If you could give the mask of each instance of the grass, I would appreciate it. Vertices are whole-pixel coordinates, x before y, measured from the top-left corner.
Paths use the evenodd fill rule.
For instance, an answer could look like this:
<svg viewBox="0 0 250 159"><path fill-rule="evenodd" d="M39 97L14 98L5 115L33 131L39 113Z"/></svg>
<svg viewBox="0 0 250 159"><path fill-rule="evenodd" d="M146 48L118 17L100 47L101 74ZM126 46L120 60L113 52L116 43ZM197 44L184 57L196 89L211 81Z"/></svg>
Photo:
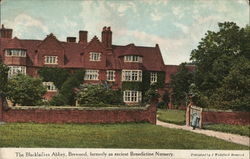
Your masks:
<svg viewBox="0 0 250 159"><path fill-rule="evenodd" d="M237 134L245 136L249 136L250 138L250 126L243 126L237 125L221 124L213 124L209 125L206 125L202 128L206 129L218 131L230 133Z"/></svg>
<svg viewBox="0 0 250 159"><path fill-rule="evenodd" d="M196 134L188 131L166 128L146 123L109 124L43 124L21 123L10 123L6 124L0 125L0 147L30 147L34 148L36 147L79 148L128 148L151 149L206 149L247 150L248 147L228 142L218 139L200 134Z"/></svg>
<svg viewBox="0 0 250 159"><path fill-rule="evenodd" d="M165 122L171 123L179 125L185 125L185 111L183 110L176 110L162 109L158 109L157 113L158 117L158 120Z"/></svg>

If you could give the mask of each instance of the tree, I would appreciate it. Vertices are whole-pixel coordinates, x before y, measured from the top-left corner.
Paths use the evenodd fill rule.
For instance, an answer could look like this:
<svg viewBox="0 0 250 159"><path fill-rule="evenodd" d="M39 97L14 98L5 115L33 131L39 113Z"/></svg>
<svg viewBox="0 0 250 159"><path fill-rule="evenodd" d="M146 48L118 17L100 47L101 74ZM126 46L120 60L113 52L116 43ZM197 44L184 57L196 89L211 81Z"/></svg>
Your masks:
<svg viewBox="0 0 250 159"><path fill-rule="evenodd" d="M50 105L59 105L57 106L64 105L74 105L75 103L76 92L75 89L78 88L83 81L85 72L83 71L85 70L77 70L75 73L68 78L67 79L63 84L57 95L53 96L52 100L50 101Z"/></svg>
<svg viewBox="0 0 250 159"><path fill-rule="evenodd" d="M42 97L45 93L46 92L46 88L43 86L42 81L41 79L33 78L32 77L19 74L10 79L8 83L8 89L7 96L14 104L14 105L18 104L27 106L36 105L40 104L42 101Z"/></svg>
<svg viewBox="0 0 250 159"><path fill-rule="evenodd" d="M9 68L5 65L1 63L0 64L0 96L6 96L7 89L8 87L7 88L8 76L8 72Z"/></svg>
<svg viewBox="0 0 250 159"><path fill-rule="evenodd" d="M38 70L38 74L39 74L43 81L48 82L53 82L58 90L59 89L60 89L65 81L66 81L70 74L69 75L69 71L63 68L51 67L43 67Z"/></svg>
<svg viewBox="0 0 250 159"><path fill-rule="evenodd" d="M240 57L239 59L232 64L232 66L229 71L228 75L223 79L221 87L220 87L216 89L215 90L213 94L210 98L210 102L214 107L222 109L223 109L245 110L250 111L250 99L249 101L250 93L250 60L244 57Z"/></svg>
<svg viewBox="0 0 250 159"><path fill-rule="evenodd" d="M234 102L237 98L238 105L238 109L241 102L244 106L244 100L240 99L235 96L227 96L230 94L229 91L234 90L242 91L242 88L236 88L239 86L231 85L229 81L232 79L233 73L238 72L238 77L236 83L241 79L241 76L245 76L245 74L240 74L241 70L236 67L239 61L246 63L250 60L250 54L249 56L250 48L250 30L248 25L246 28L241 28L232 22L218 23L219 28L219 32L208 31L202 39L197 48L191 52L191 60L196 64L195 84L197 88L200 93L201 99L207 100L200 103L206 104L202 106L205 107L229 108L229 106L225 107L224 103L229 100ZM227 88L232 88L229 90L225 89ZM231 87L234 86L234 88Z"/></svg>
<svg viewBox="0 0 250 159"><path fill-rule="evenodd" d="M187 103L187 96L189 92L189 88L191 84L192 82L193 84L193 73L188 70L185 66L187 64L183 63L179 66L178 71L175 75L173 75L171 76L171 80L170 85L172 89L172 101L174 105L178 106L182 105L186 105Z"/></svg>

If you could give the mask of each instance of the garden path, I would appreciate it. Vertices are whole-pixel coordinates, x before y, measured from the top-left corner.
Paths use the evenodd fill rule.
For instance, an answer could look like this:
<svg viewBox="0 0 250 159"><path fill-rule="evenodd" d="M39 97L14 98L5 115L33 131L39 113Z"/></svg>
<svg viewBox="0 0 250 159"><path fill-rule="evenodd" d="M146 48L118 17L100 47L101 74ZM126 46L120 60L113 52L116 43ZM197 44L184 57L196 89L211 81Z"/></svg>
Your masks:
<svg viewBox="0 0 250 159"><path fill-rule="evenodd" d="M157 125L159 125L164 127L180 129L190 131L196 133L205 134L203 135L212 136L221 139L231 142L243 145L248 146L250 147L250 138L246 136L243 136L234 134L226 133L215 131L210 130L198 129L192 130L192 127L187 126L183 126L167 123L157 120L156 126Z"/></svg>

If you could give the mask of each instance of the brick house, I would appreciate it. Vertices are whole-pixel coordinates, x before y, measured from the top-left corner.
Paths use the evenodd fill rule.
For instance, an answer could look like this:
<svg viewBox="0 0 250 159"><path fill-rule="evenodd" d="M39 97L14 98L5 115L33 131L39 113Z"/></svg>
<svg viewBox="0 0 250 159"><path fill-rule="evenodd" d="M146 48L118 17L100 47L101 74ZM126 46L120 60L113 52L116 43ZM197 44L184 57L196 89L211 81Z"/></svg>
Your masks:
<svg viewBox="0 0 250 159"><path fill-rule="evenodd" d="M12 29L7 29L2 25L0 37L0 61L9 66L9 77L18 73L26 74L35 77L39 76L37 72L39 68L47 66L48 67L57 67L71 69L84 69L85 71L84 83L98 83L105 81L112 84L113 89L117 89L122 88L122 82L134 82L143 83L143 72L148 71L150 78L150 83L157 82L159 73L164 72L166 75L165 83L170 76L166 65L164 64L160 49L157 43L154 47L137 46L132 43L124 46L118 45L114 45L112 42L112 32L110 27L104 27L101 34L101 41L95 36L90 40L88 40L88 31L79 31L79 39L77 43L76 37L67 37L65 41L60 41L52 34L48 35L45 39L41 40L18 39L17 37L12 38ZM139 103L142 99L142 91L125 89L127 90L123 90L123 98L125 103ZM43 82L47 87L47 94L44 96L49 99L57 92L57 90L52 82ZM159 91L163 92L164 88Z"/></svg>

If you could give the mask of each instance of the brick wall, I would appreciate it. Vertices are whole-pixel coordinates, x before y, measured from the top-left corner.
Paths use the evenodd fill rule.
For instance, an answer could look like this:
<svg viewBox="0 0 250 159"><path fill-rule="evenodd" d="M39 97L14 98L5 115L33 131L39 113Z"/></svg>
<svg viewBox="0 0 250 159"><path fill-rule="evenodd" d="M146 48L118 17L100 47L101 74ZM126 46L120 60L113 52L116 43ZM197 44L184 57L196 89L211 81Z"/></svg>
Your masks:
<svg viewBox="0 0 250 159"><path fill-rule="evenodd" d="M231 124L238 125L250 125L250 112L217 112L207 111L203 111L202 114L202 124L211 123Z"/></svg>
<svg viewBox="0 0 250 159"><path fill-rule="evenodd" d="M136 122L148 122L156 125L156 102L151 102L153 103L145 108L140 107L133 109L126 109L118 108L107 110L109 109L100 108L96 110L89 108L90 109L82 108L58 108L54 109L42 108L36 108L32 107L28 108L20 107L14 107L8 110L3 110L1 115L1 110L3 106L2 106L0 101L0 118L2 114L2 121L7 122L24 122L47 123L113 123Z"/></svg>

